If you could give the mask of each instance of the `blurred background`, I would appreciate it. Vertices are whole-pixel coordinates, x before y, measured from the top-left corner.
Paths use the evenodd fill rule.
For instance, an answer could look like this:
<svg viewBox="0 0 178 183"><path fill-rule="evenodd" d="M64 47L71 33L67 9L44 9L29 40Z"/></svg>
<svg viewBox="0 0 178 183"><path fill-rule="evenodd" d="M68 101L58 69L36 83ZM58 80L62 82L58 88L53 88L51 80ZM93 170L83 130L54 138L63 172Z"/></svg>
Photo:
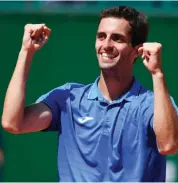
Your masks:
<svg viewBox="0 0 178 183"><path fill-rule="evenodd" d="M25 24L30 23L45 23L52 31L49 41L41 50L36 53L29 76L27 84L27 90L26 105L35 102L38 97L52 89L67 82L78 82L86 84L94 81L99 74L99 70L96 59L94 46L98 20L99 11L106 7L110 7L118 5L126 5L134 7L148 15L150 26L149 41L160 42L163 46L163 67L170 94L174 99L178 106L178 62L177 58L178 48L178 2L174 1L84 1L21 1L17 2L13 1L0 1L0 42L1 46L0 57L1 62L0 73L1 86L0 91L0 110L1 114L6 90L14 69L20 48ZM41 133L43 132L19 135L13 135L6 132L1 128L0 139L0 181L12 182L29 182L33 181L50 182L54 182L58 180L57 169L57 133ZM135 64L134 72L137 79L146 87L152 90L152 80L150 75L143 65L140 59ZM172 155L167 157L167 182L178 182L178 155Z"/></svg>

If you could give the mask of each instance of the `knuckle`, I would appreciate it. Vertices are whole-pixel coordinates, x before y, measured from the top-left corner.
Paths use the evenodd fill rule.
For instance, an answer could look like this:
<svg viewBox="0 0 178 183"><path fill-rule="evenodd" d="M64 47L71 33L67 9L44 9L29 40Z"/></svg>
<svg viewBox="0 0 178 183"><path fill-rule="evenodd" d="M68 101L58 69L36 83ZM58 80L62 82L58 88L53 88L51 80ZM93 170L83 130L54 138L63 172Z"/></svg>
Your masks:
<svg viewBox="0 0 178 183"><path fill-rule="evenodd" d="M26 24L24 27L25 30L30 28L32 25L33 24Z"/></svg>
<svg viewBox="0 0 178 183"><path fill-rule="evenodd" d="M43 27L42 24L31 24L30 27L33 28L33 29L38 31L39 30Z"/></svg>
<svg viewBox="0 0 178 183"><path fill-rule="evenodd" d="M160 51L162 49L162 45L159 43L158 42L155 46L157 51Z"/></svg>
<svg viewBox="0 0 178 183"><path fill-rule="evenodd" d="M158 47L162 47L162 45L161 44L156 42L155 45Z"/></svg>
<svg viewBox="0 0 178 183"><path fill-rule="evenodd" d="M162 45L160 43L154 42L152 43L144 43L143 45L144 49L147 49L145 50L149 49L153 50L158 51L161 49L162 49Z"/></svg>
<svg viewBox="0 0 178 183"><path fill-rule="evenodd" d="M158 46L161 50L162 47L162 44L159 43Z"/></svg>
<svg viewBox="0 0 178 183"><path fill-rule="evenodd" d="M42 27L42 24L37 24L37 27L40 28Z"/></svg>

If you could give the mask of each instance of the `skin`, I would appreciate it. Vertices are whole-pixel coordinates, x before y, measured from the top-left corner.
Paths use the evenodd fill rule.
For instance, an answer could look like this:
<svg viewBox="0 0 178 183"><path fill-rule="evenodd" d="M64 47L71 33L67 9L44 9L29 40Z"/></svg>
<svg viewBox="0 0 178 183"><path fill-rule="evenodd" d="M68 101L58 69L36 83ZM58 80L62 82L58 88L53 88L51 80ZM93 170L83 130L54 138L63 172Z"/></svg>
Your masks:
<svg viewBox="0 0 178 183"><path fill-rule="evenodd" d="M52 115L50 110L45 104L41 103L32 104L28 106L25 106L26 88L26 84L30 68L35 52L44 46L48 39L50 35L51 29L47 28L45 24L27 24L24 28L24 32L21 50L20 50L16 66L8 87L5 98L3 111L2 118L2 125L5 130L11 133L18 134L33 132L39 131L44 129L48 127L51 123ZM16 95L14 95L14 91L16 91Z"/></svg>
<svg viewBox="0 0 178 183"><path fill-rule="evenodd" d="M110 18L103 18L98 27L95 46L99 65L101 69L100 78L98 85L104 97L110 102L117 98L130 88L133 78L133 74L132 72L134 60L140 55L143 59L143 63L150 73L153 81L154 97L154 128L159 152L164 155L176 153L178 148L178 118L175 110L171 102L163 74L161 60L161 53L162 47L160 43L144 43L135 47L131 47L130 27L128 22L124 19ZM16 134L26 133L39 131L46 128L50 125L52 118L52 114L49 108L44 103L38 103L28 106L24 106L26 94L25 90L29 71L35 52L44 46L48 39L51 31L45 24L27 24L25 28L22 45L14 72L8 87L4 103L2 119L2 126L7 131ZM14 95L14 91L16 91L16 95Z"/></svg>
<svg viewBox="0 0 178 183"><path fill-rule="evenodd" d="M130 27L128 22L124 19L112 18L103 18L100 23L98 28L95 45L98 61L101 71L99 84L99 88L103 91L103 94L106 99L111 102L118 97L129 88L132 82L133 76L132 71L133 67L133 63L136 57L138 57L138 45L134 49L131 45ZM108 54L112 57L107 57L103 54Z"/></svg>
<svg viewBox="0 0 178 183"><path fill-rule="evenodd" d="M154 129L156 137L159 152L164 155L173 154L177 152L178 148L178 118L175 110L171 102L167 87L165 82L164 75L161 62L162 62L161 56L162 46L160 43L144 43L133 48L130 43L131 39L129 32L129 24L126 20L122 19L112 18L105 18L101 20L98 30L95 47L98 59L99 65L101 69L100 79L98 85L104 97L110 102L116 99L126 91L127 91L131 84L133 76L133 72L132 72L134 60L140 55L143 59L143 63L150 73L152 77L153 82L154 96ZM112 57L106 57L101 53L105 53L114 56ZM118 39L117 35L122 35L123 39Z"/></svg>

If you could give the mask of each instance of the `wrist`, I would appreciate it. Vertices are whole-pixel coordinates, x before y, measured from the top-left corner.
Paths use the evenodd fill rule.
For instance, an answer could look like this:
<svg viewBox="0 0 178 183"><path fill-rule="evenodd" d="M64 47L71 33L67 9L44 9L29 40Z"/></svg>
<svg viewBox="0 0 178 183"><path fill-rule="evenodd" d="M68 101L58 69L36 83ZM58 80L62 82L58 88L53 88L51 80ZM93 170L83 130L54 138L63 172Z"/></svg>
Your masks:
<svg viewBox="0 0 178 183"><path fill-rule="evenodd" d="M33 59L34 55L35 52L22 48L21 49L18 56L18 61L16 62L20 62L22 64L23 63L28 67L30 67L31 63Z"/></svg>
<svg viewBox="0 0 178 183"><path fill-rule="evenodd" d="M32 55L32 57L35 53L35 50L31 48L30 50L30 48L26 48L23 46L22 45L20 52L21 53L27 54L28 55Z"/></svg>
<svg viewBox="0 0 178 183"><path fill-rule="evenodd" d="M24 49L26 48L22 47L19 53L19 56L27 59L27 60L31 60L33 57L35 53L35 51L28 49Z"/></svg>
<svg viewBox="0 0 178 183"><path fill-rule="evenodd" d="M155 78L153 77L159 78L163 78L164 76L163 72L161 71L163 70L159 70L153 73L151 73L152 77Z"/></svg>

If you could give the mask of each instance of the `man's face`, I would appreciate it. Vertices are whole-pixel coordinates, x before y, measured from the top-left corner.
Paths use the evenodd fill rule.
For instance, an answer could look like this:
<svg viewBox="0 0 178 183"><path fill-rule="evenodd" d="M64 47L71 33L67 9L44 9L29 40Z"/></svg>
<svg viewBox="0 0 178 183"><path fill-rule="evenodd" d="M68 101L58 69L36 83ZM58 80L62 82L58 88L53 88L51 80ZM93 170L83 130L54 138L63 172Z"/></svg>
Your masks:
<svg viewBox="0 0 178 183"><path fill-rule="evenodd" d="M121 19L109 17L110 18L103 18L100 22L97 33L95 46L98 60L100 68L103 70L113 69L117 71L129 68L132 68L133 63L135 58L136 58L136 53L135 49L131 45L131 39L129 22L124 19Z"/></svg>

